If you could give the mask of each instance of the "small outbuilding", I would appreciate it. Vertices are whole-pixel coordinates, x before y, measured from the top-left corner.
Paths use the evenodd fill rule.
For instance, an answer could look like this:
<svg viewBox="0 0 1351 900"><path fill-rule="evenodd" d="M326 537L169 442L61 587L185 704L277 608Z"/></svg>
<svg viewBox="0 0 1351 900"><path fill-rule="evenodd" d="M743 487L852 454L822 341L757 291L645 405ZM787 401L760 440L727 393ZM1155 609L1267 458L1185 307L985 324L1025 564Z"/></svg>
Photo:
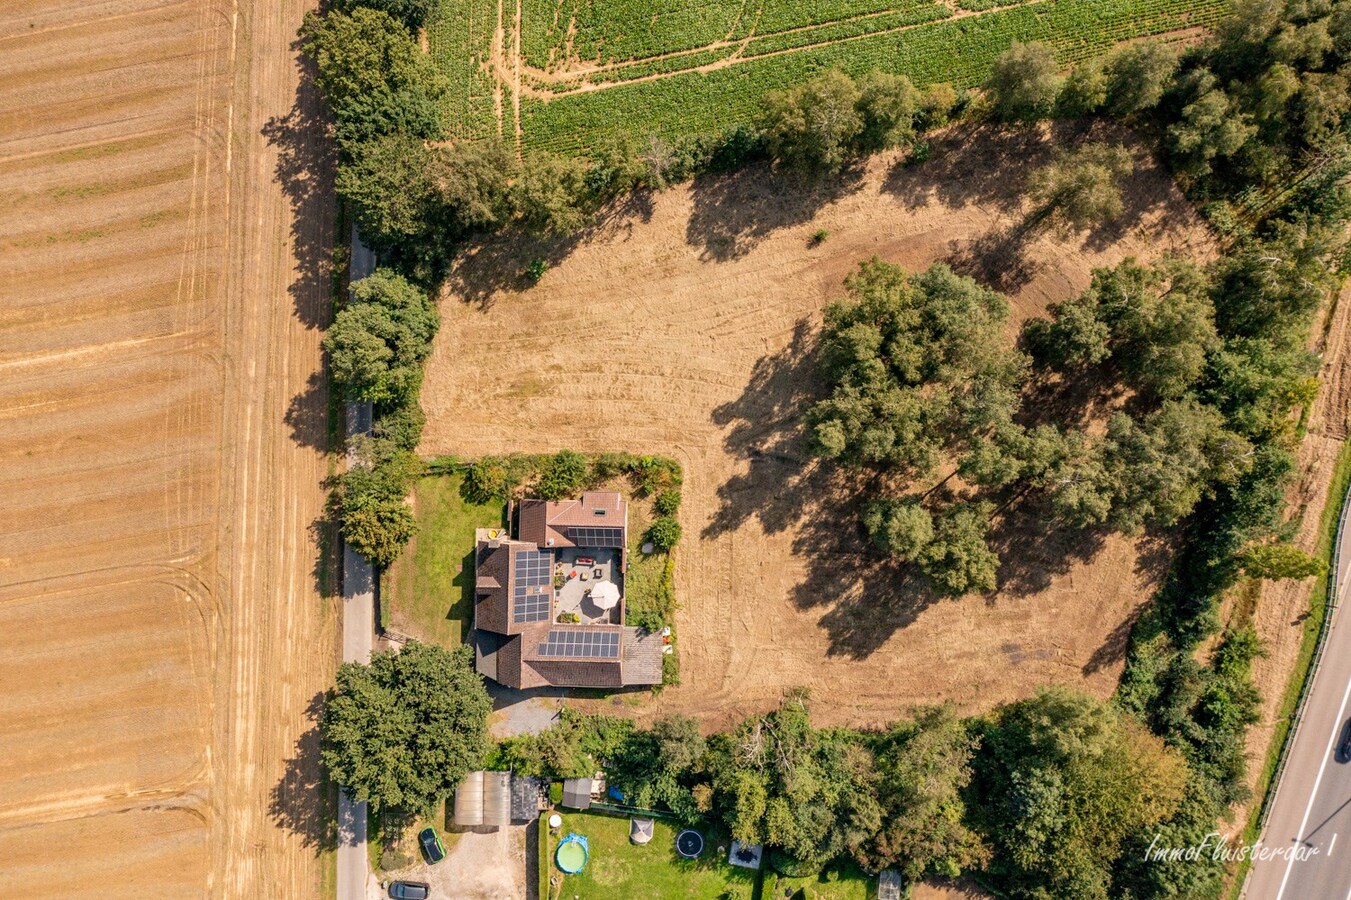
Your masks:
<svg viewBox="0 0 1351 900"><path fill-rule="evenodd" d="M896 870L888 869L882 871L879 876L878 900L901 900L901 892L902 884L900 875Z"/></svg>
<svg viewBox="0 0 1351 900"><path fill-rule="evenodd" d="M510 772L473 771L467 775L454 794L452 822L458 827L503 827L512 823L512 777Z"/></svg>
<svg viewBox="0 0 1351 900"><path fill-rule="evenodd" d="M592 800L593 782L591 778L570 778L564 779L562 805L569 808L580 810L585 810L590 808Z"/></svg>
<svg viewBox="0 0 1351 900"><path fill-rule="evenodd" d="M653 818L635 817L630 820L630 841L636 845L647 845L652 839L655 832L655 822Z"/></svg>
<svg viewBox="0 0 1351 900"><path fill-rule="evenodd" d="M483 824L483 771L473 771L468 773L454 793L452 821L456 826L473 827Z"/></svg>

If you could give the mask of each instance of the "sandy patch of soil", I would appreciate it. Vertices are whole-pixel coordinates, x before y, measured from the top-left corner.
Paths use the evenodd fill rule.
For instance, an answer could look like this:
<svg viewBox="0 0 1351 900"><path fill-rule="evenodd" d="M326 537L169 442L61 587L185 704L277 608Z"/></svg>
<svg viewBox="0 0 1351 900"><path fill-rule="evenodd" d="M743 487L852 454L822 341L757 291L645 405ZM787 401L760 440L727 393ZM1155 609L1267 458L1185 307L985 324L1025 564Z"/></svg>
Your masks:
<svg viewBox="0 0 1351 900"><path fill-rule="evenodd" d="M301 164L313 98L299 97L294 36L307 3L16 0L0 24L0 364L0 647L0 747L0 896L43 890L141 897L149 886L181 896L317 895L324 827L308 712L333 671L332 610L319 596L311 528L322 507L326 402L319 384L319 330L327 310L325 258L331 225L324 160Z"/></svg>
<svg viewBox="0 0 1351 900"><path fill-rule="evenodd" d="M910 169L879 157L859 177L810 185L756 171L684 185L615 210L592 233L562 245L503 240L466 255L453 275L422 399L430 420L422 451L470 456L511 451L627 449L676 456L686 471L678 584L683 681L638 714L679 710L716 726L774 704L787 686L812 687L819 722L865 724L889 719L911 704L951 700L967 711L989 708L1053 682L1071 682L1104 696L1116 686L1129 625L1155 585L1163 560L1130 540L1114 537L1099 542L1037 533L1036 522L1000 531L1007 558L996 595L937 602L862 550L838 474L805 459L795 424L816 390L806 355L824 307L859 261L874 254L916 270L941 259L1009 293L1016 323L1085 288L1092 269L1131 255L1151 259L1171 250L1211 253L1205 232L1169 180L1143 155L1128 186L1129 212L1113 228L1070 238L1020 227L1030 211L1018 196L1027 172L1049 159L1052 145L1073 135L1026 131L955 132L936 142L932 161ZM519 275L534 255L554 262L538 286L528 289Z"/></svg>

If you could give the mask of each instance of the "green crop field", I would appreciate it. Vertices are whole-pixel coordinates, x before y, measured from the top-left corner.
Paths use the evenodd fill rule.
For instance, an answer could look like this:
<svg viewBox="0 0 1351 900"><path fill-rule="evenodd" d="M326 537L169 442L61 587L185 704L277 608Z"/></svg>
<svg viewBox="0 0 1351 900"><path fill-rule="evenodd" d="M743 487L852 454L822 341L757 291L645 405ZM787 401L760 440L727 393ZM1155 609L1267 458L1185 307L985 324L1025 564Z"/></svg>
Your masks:
<svg viewBox="0 0 1351 900"><path fill-rule="evenodd" d="M1049 42L1064 66L1102 53L1122 41L1212 24L1229 5L1229 0L712 0L503 0L503 6L481 0L442 0L428 27L429 48L452 85L447 121L453 134L468 138L519 135L520 145L577 153L617 135L654 133L671 138L715 130L751 119L765 91L790 86L834 66L857 76L873 69L907 74L920 85L942 81L968 87L984 80L995 57L1014 40Z"/></svg>

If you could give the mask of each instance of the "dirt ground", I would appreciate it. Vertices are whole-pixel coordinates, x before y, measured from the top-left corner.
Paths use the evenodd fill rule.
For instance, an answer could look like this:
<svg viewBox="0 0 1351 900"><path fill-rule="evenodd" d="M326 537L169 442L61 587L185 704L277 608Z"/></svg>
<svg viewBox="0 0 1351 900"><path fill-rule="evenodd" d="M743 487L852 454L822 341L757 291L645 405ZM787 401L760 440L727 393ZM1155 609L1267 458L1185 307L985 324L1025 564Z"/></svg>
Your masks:
<svg viewBox="0 0 1351 900"><path fill-rule="evenodd" d="M457 900L516 900L527 896L526 879L526 826L512 826L484 832L466 831L446 836L447 844L453 841L443 862L430 866L420 861L416 865L394 872L382 873L383 882L401 879L425 882L431 885L435 896L453 897ZM370 900L377 900L387 895L368 892Z"/></svg>
<svg viewBox="0 0 1351 900"><path fill-rule="evenodd" d="M299 73L292 41L307 3L231 3L224 0L10 0L0 21L0 453L0 857L0 896L39 892L75 896L204 896L317 896L325 841L311 718L313 701L332 677L334 608L319 595L313 525L322 508L327 406L318 378L332 223L326 162L308 159L311 99L297 96Z"/></svg>
<svg viewBox="0 0 1351 900"><path fill-rule="evenodd" d="M1053 682L1075 683L1103 696L1115 687L1130 623L1154 585L1163 559L1119 536L1096 544L1009 528L995 537L1010 548L996 595L937 602L860 551L853 516L833 472L806 461L794 424L815 390L806 354L823 308L859 261L874 254L914 269L942 259L1009 292L1016 322L1086 287L1091 269L1132 255L1151 259L1171 249L1212 252L1197 218L1165 176L1142 153L1127 189L1129 209L1120 223L1101 233L1066 238L1020 228L1029 211L1018 198L1024 177L1066 133L956 132L935 143L932 161L908 168L879 157L859 177L808 185L759 171L697 181L613 210L594 231L566 244L491 243L465 256L453 275L422 397L430 421L421 451L471 456L509 451L626 449L675 455L686 468L677 592L683 682L638 713L687 712L712 728L774 704L786 687L806 684L815 692L817 722L865 724L888 720L912 704L950 700L966 711L988 708ZM519 275L533 256L553 263L537 288L527 288Z"/></svg>

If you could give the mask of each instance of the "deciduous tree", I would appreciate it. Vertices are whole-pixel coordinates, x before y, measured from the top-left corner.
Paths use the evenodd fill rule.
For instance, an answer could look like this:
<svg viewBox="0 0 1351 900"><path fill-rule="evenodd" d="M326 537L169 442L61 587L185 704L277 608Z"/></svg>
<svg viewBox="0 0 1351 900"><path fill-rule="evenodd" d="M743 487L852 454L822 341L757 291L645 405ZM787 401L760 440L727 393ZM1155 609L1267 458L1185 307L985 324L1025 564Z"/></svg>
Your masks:
<svg viewBox="0 0 1351 900"><path fill-rule="evenodd" d="M934 538L919 552L918 561L920 568L933 584L939 594L956 597L973 592L988 592L995 589L999 559L985 543L994 506L987 502L954 503L943 510L934 522Z"/></svg>
<svg viewBox="0 0 1351 900"><path fill-rule="evenodd" d="M1127 148L1102 144L1087 144L1074 150L1058 153L1052 163L1033 174L1030 183L1031 194L1058 222L1069 229L1080 230L1100 225L1120 216L1124 208L1120 186L1121 180L1134 171L1134 163Z"/></svg>
<svg viewBox="0 0 1351 900"><path fill-rule="evenodd" d="M762 124L772 156L794 167L808 171L838 171L851 156L864 124L857 108L860 98L859 88L849 76L838 70L830 70L817 78L785 91L773 91L765 96Z"/></svg>
<svg viewBox="0 0 1351 900"><path fill-rule="evenodd" d="M411 814L423 813L450 794L467 772L480 766L487 744L486 720L493 706L480 677L472 668L472 651L467 644L451 650L410 640L399 652L376 652L369 664L345 663L338 669L336 690L326 704L320 722L321 745L320 759L334 781L347 788L355 800L370 802L374 811L395 810Z"/></svg>
<svg viewBox="0 0 1351 900"><path fill-rule="evenodd" d="M1060 89L1060 80L1054 54L1048 45L1036 41L1025 44L1015 40L1010 47L997 58L986 86L996 117L1008 121L1031 120L1047 116L1052 109Z"/></svg>

